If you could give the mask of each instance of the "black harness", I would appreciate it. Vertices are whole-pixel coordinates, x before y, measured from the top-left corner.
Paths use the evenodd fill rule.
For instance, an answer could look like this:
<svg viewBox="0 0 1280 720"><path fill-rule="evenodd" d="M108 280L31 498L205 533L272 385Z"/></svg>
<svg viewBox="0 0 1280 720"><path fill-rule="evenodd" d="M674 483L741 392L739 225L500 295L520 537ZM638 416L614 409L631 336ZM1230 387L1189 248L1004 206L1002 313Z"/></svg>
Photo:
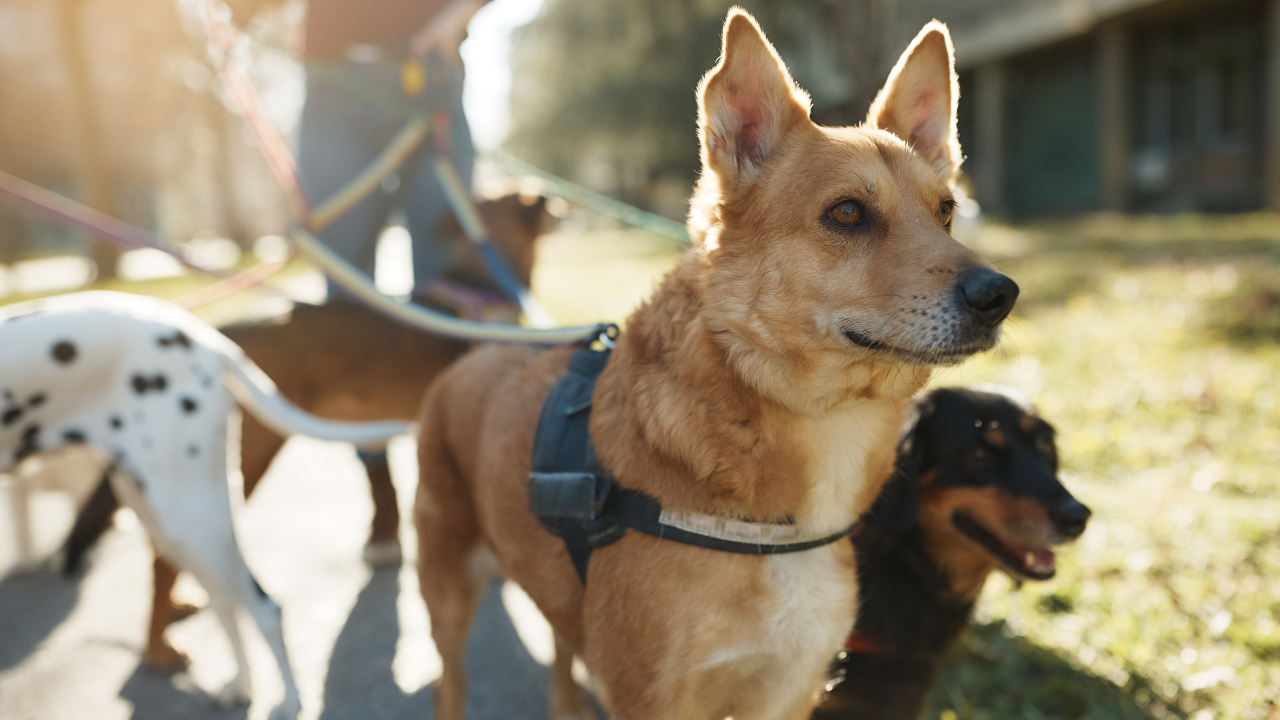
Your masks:
<svg viewBox="0 0 1280 720"><path fill-rule="evenodd" d="M629 529L653 536L703 548L741 554L766 555L797 552L829 544L847 536L853 527L825 537L801 542L753 542L730 539L670 523L657 500L641 492L619 486L597 460L589 431L590 412L595 384L608 361L618 332L617 326L608 325L591 341L573 352L566 373L552 389L543 408L535 438L529 486L530 509L548 531L562 539L583 585L592 551L621 539Z"/></svg>

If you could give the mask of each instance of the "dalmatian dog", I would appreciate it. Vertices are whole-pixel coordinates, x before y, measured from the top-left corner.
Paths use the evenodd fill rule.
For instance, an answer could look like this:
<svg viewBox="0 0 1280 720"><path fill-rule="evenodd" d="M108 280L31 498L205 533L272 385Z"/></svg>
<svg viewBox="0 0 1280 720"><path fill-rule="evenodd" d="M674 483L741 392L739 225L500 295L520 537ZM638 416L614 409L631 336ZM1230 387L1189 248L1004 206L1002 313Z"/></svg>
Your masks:
<svg viewBox="0 0 1280 720"><path fill-rule="evenodd" d="M246 654L236 623L237 610L251 616L274 653L285 687L285 699L271 711L270 720L295 719L301 704L284 647L280 608L263 592L248 569L234 536L228 473L239 453L228 438L239 438L237 402L273 430L284 435L296 433L374 448L409 430L404 422L344 423L325 421L303 412L280 395L271 380L229 339L175 305L159 300L121 293L87 292L14 306L0 313L0 472L41 453L70 445L92 446L108 459L110 483L118 499L134 511L163 558L193 574L209 593L210 603L231 642L239 666L236 675L217 697L221 705L248 704L251 694Z"/></svg>

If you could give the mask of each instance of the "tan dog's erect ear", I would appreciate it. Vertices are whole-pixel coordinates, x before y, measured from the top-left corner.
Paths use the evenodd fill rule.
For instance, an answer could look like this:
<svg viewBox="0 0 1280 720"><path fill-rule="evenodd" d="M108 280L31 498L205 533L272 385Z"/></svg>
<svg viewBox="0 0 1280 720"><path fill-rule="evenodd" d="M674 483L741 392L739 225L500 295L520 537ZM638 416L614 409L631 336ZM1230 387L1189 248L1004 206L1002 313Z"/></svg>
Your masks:
<svg viewBox="0 0 1280 720"><path fill-rule="evenodd" d="M891 132L908 143L916 152L934 167L954 178L959 169L961 158L956 125L956 110L959 93L958 82L954 67L954 51L946 26L935 20L925 26L901 57L869 110L867 124Z"/></svg>
<svg viewBox="0 0 1280 720"><path fill-rule="evenodd" d="M699 127L703 166L720 176L723 189L753 182L786 131L798 120L807 120L810 106L807 94L795 86L785 66L752 17L736 6L729 11L723 34L722 54L719 63L703 77L698 89L699 109Z"/></svg>

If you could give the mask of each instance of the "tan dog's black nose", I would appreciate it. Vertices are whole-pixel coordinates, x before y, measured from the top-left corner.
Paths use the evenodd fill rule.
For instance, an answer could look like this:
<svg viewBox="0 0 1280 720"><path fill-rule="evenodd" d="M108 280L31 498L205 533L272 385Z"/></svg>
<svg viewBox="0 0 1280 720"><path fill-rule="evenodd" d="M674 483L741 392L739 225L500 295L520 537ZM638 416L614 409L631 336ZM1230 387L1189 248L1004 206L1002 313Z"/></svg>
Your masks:
<svg viewBox="0 0 1280 720"><path fill-rule="evenodd" d="M1002 321L1010 312L1019 294L1019 286L1008 277L988 268L976 267L964 272L960 277L957 284L965 306L971 312L985 325L993 327Z"/></svg>

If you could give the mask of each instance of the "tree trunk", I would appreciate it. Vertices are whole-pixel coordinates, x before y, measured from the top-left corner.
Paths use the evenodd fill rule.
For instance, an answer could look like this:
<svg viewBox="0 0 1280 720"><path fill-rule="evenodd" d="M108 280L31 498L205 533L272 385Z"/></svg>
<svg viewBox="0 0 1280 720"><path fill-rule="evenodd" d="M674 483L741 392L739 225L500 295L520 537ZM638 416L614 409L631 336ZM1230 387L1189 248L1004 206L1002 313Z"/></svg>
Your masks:
<svg viewBox="0 0 1280 720"><path fill-rule="evenodd" d="M81 202L112 217L116 217L102 146L98 109L84 45L81 19L85 0L58 0L58 24L60 44L67 75L75 162L73 170ZM97 265L98 279L114 278L120 249L105 238L93 237L92 258Z"/></svg>

